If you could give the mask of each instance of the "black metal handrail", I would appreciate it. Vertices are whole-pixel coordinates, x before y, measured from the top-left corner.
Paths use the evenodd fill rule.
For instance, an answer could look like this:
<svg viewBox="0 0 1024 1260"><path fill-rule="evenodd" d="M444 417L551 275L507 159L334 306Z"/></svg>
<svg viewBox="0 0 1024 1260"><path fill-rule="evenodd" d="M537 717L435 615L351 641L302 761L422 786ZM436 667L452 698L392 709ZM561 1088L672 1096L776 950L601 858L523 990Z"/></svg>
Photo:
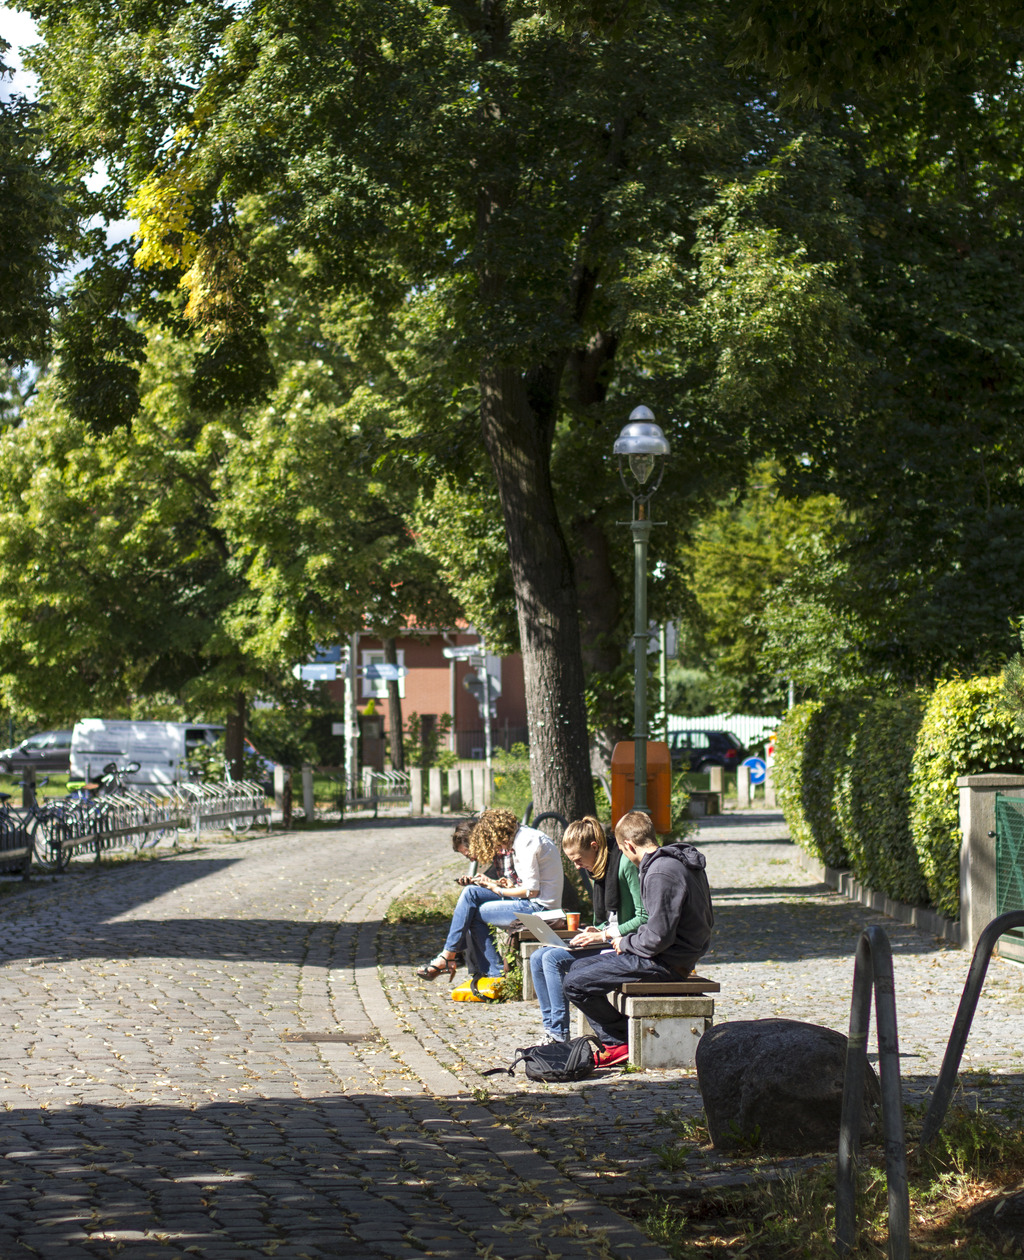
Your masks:
<svg viewBox="0 0 1024 1260"><path fill-rule="evenodd" d="M991 921L983 930L978 940L937 1081L922 1128L921 1147L929 1145L937 1135L947 1112L962 1057L995 945L999 938L1012 928L1024 927L1024 910L1009 911Z"/></svg>
<svg viewBox="0 0 1024 1260"><path fill-rule="evenodd" d="M888 1227L890 1260L909 1260L909 1202L892 955L888 937L882 928L872 924L861 934L856 953L837 1166L836 1201L836 1250L842 1257L849 1254L856 1242L855 1159L859 1141L865 1076L867 1068L867 1040L870 1023L871 992L874 988L877 1029L889 1215Z"/></svg>

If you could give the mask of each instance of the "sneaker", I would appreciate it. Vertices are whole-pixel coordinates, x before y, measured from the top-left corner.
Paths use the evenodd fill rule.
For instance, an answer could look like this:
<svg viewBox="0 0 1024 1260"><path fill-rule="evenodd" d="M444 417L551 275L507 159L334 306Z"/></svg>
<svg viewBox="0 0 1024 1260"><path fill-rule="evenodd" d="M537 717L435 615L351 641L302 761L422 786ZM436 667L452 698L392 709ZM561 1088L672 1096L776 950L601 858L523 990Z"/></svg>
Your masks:
<svg viewBox="0 0 1024 1260"><path fill-rule="evenodd" d="M543 1044L566 1044L569 1038L558 1035L546 1029L544 1030Z"/></svg>
<svg viewBox="0 0 1024 1260"><path fill-rule="evenodd" d="M628 1060L629 1049L627 1044L620 1044L610 1045L606 1044L595 1056L596 1067L610 1067Z"/></svg>

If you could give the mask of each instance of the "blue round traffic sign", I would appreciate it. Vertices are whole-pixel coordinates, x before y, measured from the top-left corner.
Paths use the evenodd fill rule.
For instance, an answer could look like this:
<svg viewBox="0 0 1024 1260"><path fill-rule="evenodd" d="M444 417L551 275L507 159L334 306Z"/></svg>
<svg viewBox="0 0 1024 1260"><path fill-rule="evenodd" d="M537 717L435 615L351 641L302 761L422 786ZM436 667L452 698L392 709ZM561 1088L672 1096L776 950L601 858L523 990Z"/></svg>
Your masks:
<svg viewBox="0 0 1024 1260"><path fill-rule="evenodd" d="M753 784L759 784L765 781L766 775L766 764L765 760L759 757L748 757L742 764L750 769L750 782Z"/></svg>

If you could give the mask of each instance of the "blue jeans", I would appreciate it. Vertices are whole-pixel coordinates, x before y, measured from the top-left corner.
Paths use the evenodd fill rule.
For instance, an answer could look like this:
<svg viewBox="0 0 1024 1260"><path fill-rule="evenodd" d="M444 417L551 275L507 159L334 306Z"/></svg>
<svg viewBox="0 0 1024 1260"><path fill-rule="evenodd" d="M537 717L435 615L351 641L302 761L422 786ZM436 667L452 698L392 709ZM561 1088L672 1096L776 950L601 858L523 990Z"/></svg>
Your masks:
<svg viewBox="0 0 1024 1260"><path fill-rule="evenodd" d="M562 1040L568 1040L570 1031L569 1003L564 993L563 978L577 956L567 949L553 946L545 946L532 952L530 960L531 973L540 1008L543 1026L547 1032Z"/></svg>
<svg viewBox="0 0 1024 1260"><path fill-rule="evenodd" d="M567 999L581 1010L602 1042L607 1045L627 1044L628 1038L628 1018L613 1007L606 995L624 982L637 981L659 982L678 981L682 973L654 960L630 954L602 953L574 961L565 976L564 991Z"/></svg>
<svg viewBox="0 0 1024 1260"><path fill-rule="evenodd" d="M520 911L537 912L549 908L532 899L508 899L482 886L472 885L463 889L456 906L444 948L448 952L457 952L466 949L468 938L474 942L477 957L484 957L488 976L501 976L504 970L502 961L490 936L489 925L507 926L515 920Z"/></svg>

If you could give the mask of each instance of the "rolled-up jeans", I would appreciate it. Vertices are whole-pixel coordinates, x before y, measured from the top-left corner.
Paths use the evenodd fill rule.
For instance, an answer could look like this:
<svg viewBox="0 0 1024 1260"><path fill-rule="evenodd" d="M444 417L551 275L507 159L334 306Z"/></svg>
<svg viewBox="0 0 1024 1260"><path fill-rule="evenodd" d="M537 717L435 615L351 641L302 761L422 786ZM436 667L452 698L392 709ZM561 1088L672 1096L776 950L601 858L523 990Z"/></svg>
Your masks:
<svg viewBox="0 0 1024 1260"><path fill-rule="evenodd" d="M474 942L476 956L484 958L488 976L499 976L503 974L503 963L490 937L489 926L507 926L515 920L519 912L539 912L549 908L534 899L510 899L479 885L471 885L463 889L456 906L444 948L445 952L457 952L466 949L468 938Z"/></svg>
<svg viewBox="0 0 1024 1260"><path fill-rule="evenodd" d="M540 1009L543 1027L548 1032L563 1041L568 1040L570 1029L569 1003L564 992L563 979L570 965L579 957L568 949L546 945L532 952L530 959L531 974Z"/></svg>

